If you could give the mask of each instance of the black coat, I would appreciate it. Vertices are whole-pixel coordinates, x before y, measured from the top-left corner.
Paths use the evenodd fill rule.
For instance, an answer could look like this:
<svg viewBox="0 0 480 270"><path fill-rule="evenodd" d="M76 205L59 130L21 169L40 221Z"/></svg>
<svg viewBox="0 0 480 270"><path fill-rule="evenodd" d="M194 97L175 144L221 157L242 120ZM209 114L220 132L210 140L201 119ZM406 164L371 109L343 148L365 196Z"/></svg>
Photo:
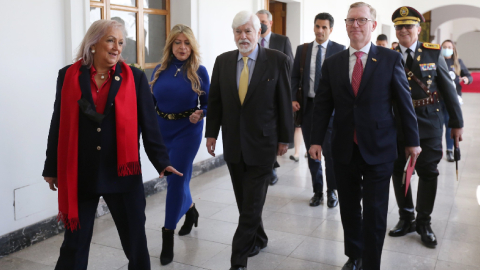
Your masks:
<svg viewBox="0 0 480 270"><path fill-rule="evenodd" d="M306 109L306 105L308 96L308 93L310 89L310 69L311 61L312 49L314 42L310 42L308 46L303 73L303 101L299 101L302 105L302 113ZM292 94L292 98L294 101L298 101L296 95L300 85L300 65L304 44L297 46L296 56L291 74ZM346 49L345 46L337 43L330 40L327 46L325 57L326 59L331 56Z"/></svg>
<svg viewBox="0 0 480 270"><path fill-rule="evenodd" d="M269 49L272 49L277 50L283 53L289 57L290 68L290 70L293 64L294 58L292 50L291 43L288 37L282 35L276 34L272 32L270 37L269 44Z"/></svg>
<svg viewBox="0 0 480 270"><path fill-rule="evenodd" d="M345 50L326 59L322 67L322 76L316 96L311 139L311 144L322 145L332 113L335 109L332 138L332 156L335 161L344 164L349 164L351 160L353 151L355 129L360 152L366 163L370 165L375 165L394 161L397 157L397 132L393 113L392 104L396 103L400 115L404 121L402 126L405 132L406 146L420 146L415 114L402 62L402 56L393 50L377 46L372 44L368 56L357 95L354 95L349 76L349 50Z"/></svg>
<svg viewBox="0 0 480 270"><path fill-rule="evenodd" d="M450 117L448 125L451 128L459 128L463 127L463 118L456 90L452 82L444 57L440 54L441 50L425 48L421 42L417 42L417 46L413 60L411 72L426 85L428 80L433 80L429 88L432 93L438 92L443 100ZM435 103L426 106L416 107L415 111L417 118L420 137L422 139L442 136L443 132L443 126L444 118L440 103ZM428 97L427 93L412 79L408 81L411 89L411 95L413 100L423 99ZM422 71L419 65L435 63L435 69L431 70ZM402 116L395 118L400 131L402 127ZM403 141L403 132L399 132L399 138ZM400 52L400 45L395 49Z"/></svg>
<svg viewBox="0 0 480 270"><path fill-rule="evenodd" d="M221 126L225 161L233 163L239 163L242 154L246 164L251 166L272 165L276 159L278 143L288 143L293 141L293 113L291 107L291 98L289 72L289 61L286 55L275 50L267 49L259 46L258 56L243 105L240 102L236 80L238 50L226 52L217 57L214 66L209 94L208 105L209 110L206 125L205 138L217 138Z"/></svg>
<svg viewBox="0 0 480 270"><path fill-rule="evenodd" d="M115 97L122 82L121 65L117 64L112 80L104 113L103 121L98 119L98 115L94 110L94 105L91 93L90 80L90 69L82 65L79 80L82 93L82 99L89 108L81 108L79 115L78 165L78 184L79 192L100 193L99 194L128 192L134 184L142 181L142 175L135 175L123 177L119 177L117 173L117 149L116 144ZM170 163L167 151L162 139L155 112L152 96L145 73L136 68L132 68L136 88L137 100L138 133L142 135L144 147L151 162L159 173L165 169ZM66 71L71 66L67 66L59 71L57 82L56 98L49 133L44 170L42 176L47 177L57 177L57 154L60 114L61 93ZM119 81L113 79L116 76L120 76Z"/></svg>

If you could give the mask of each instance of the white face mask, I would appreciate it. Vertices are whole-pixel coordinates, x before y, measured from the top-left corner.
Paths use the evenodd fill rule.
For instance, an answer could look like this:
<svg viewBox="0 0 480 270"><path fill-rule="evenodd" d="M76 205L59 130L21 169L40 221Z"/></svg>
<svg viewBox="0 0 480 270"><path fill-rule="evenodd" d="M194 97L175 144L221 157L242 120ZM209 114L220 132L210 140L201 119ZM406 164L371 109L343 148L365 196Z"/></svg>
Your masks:
<svg viewBox="0 0 480 270"><path fill-rule="evenodd" d="M453 54L453 49L449 49L444 48L443 47L441 51L443 56L446 57L451 57Z"/></svg>

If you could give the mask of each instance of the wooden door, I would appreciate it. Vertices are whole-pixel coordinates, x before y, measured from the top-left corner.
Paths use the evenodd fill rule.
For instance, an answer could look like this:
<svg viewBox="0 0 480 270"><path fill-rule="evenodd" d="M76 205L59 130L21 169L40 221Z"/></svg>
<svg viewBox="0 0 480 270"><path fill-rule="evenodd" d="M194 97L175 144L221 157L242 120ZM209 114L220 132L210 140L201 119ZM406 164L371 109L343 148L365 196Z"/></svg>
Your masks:
<svg viewBox="0 0 480 270"><path fill-rule="evenodd" d="M270 1L269 6L269 10L272 14L273 25L272 26L272 32L282 35L286 35L286 3L278 2L274 1Z"/></svg>

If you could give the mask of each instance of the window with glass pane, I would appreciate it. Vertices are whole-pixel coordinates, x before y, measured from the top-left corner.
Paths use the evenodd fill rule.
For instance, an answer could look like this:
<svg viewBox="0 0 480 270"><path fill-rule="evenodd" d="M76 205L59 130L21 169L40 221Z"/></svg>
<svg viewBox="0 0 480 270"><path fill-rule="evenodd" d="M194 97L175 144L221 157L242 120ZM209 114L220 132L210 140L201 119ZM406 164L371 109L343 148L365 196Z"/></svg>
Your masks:
<svg viewBox="0 0 480 270"><path fill-rule="evenodd" d="M162 9L166 9L166 0L143 0L144 2L144 8Z"/></svg>
<svg viewBox="0 0 480 270"><path fill-rule="evenodd" d="M146 14L144 16L144 28L146 33L145 38L145 63L152 63L159 62L161 59L166 40L166 16L162 15Z"/></svg>
<svg viewBox="0 0 480 270"><path fill-rule="evenodd" d="M101 19L102 9L97 7L90 7L90 24L91 24L96 21Z"/></svg>
<svg viewBox="0 0 480 270"><path fill-rule="evenodd" d="M125 45L123 49L122 54L123 58L125 59L127 63L137 63L137 24L136 13L130 12L111 10L111 19L122 23L125 27L127 34L125 41Z"/></svg>
<svg viewBox="0 0 480 270"><path fill-rule="evenodd" d="M153 71L152 67L161 60L165 44L168 31L170 14L168 9L170 0L90 0L90 19L91 23L102 18L116 20L124 25L127 33L125 39L125 46L122 52L123 57L127 63L135 63L139 64L146 69L146 73L150 76Z"/></svg>
<svg viewBox="0 0 480 270"><path fill-rule="evenodd" d="M119 5L135 7L136 5L136 0L110 0L110 4Z"/></svg>

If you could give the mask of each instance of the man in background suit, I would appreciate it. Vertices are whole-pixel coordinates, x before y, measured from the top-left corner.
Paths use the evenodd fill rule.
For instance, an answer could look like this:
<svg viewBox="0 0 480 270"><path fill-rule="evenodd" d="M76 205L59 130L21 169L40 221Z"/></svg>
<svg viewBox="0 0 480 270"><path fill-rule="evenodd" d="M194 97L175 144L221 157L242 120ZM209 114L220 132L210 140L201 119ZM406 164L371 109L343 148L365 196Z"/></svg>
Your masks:
<svg viewBox="0 0 480 270"><path fill-rule="evenodd" d="M287 56L275 50L266 49L257 45L261 30L259 18L247 11L242 11L235 16L232 25L235 40L238 50L226 52L217 57L213 70L208 102L209 110L206 126L207 150L213 157L220 126L222 133L225 160L229 169L240 215L238 225L232 244L231 269L246 269L248 257L257 255L261 249L267 246L268 239L263 227L262 212L271 175L272 167L277 155L280 156L286 153L289 142L293 141L293 112L283 108L290 108L291 100L289 70L290 64Z"/></svg>
<svg viewBox="0 0 480 270"><path fill-rule="evenodd" d="M303 81L301 81L300 69L302 54L305 44L298 46L292 72L292 106L294 112L298 111L303 114L302 131L306 148L309 149L310 145L310 134L312 126L312 119L314 103L313 102L321 76L321 67L324 60L332 55L345 50L345 46L339 44L330 40L329 37L333 30L334 22L334 18L328 13L318 13L314 20L314 32L316 37L314 41L308 44L307 52L305 62L303 69ZM330 122L325 141L322 145L325 159L327 190L327 205L331 208L337 206L338 200L335 192L336 188L335 178L333 170L333 161L331 153L332 120ZM310 206L318 206L324 200L323 193L323 175L321 162L308 157L308 163L312 179L312 183L314 195L310 201ZM297 100L297 94L300 84L303 84L303 100Z"/></svg>
<svg viewBox="0 0 480 270"><path fill-rule="evenodd" d="M261 33L259 44L263 47L280 51L289 57L290 69L293 64L293 59L294 59L292 51L291 43L288 37L282 35L276 34L271 31L271 28L273 24L272 18L272 14L267 10L259 10L256 14L262 24L266 25L267 27L266 31ZM269 185L275 185L278 181L278 177L276 173L276 168L281 167L276 160L273 167L272 178Z"/></svg>
<svg viewBox="0 0 480 270"><path fill-rule="evenodd" d="M366 3L358 2L351 5L346 20L346 28L350 41L350 48L326 59L322 68L322 76L316 97L309 154L315 159L321 159L322 147L332 112L335 110L332 139L332 150L334 162L334 169L340 201L340 210L344 231L345 253L349 258L342 270L364 269L373 270L380 270L381 255L386 229L390 178L397 155L397 133L392 106L395 102L402 120L405 142L405 154L417 158L420 153L418 129L407 81L403 68L401 55L392 50L371 44L371 35L377 26L375 9ZM363 199L363 212L360 204Z"/></svg>

